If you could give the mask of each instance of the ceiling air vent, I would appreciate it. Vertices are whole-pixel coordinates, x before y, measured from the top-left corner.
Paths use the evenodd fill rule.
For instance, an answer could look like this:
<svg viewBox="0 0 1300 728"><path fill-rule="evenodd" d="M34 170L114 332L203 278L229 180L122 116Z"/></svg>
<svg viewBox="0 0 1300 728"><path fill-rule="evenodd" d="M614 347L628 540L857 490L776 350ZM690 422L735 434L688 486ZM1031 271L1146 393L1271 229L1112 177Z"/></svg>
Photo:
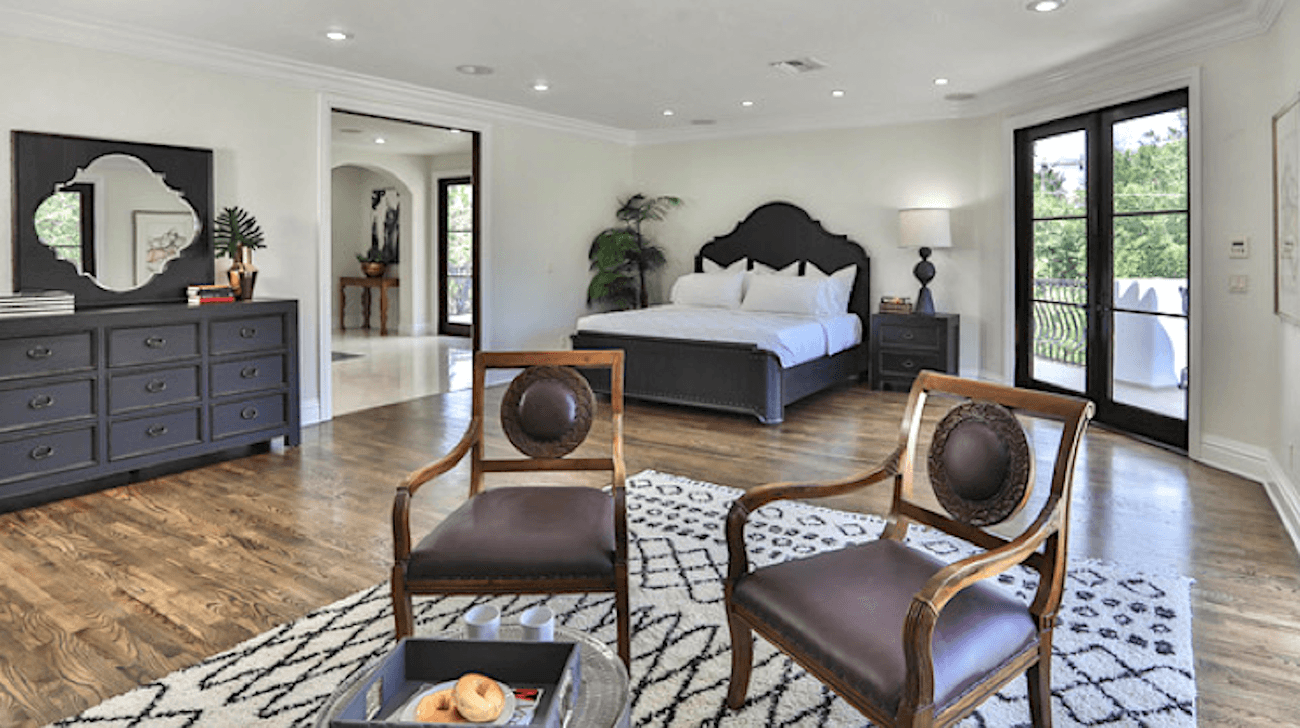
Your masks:
<svg viewBox="0 0 1300 728"><path fill-rule="evenodd" d="M790 75L796 75L811 72L825 68L827 64L813 57L798 58L769 63L771 67L781 71Z"/></svg>

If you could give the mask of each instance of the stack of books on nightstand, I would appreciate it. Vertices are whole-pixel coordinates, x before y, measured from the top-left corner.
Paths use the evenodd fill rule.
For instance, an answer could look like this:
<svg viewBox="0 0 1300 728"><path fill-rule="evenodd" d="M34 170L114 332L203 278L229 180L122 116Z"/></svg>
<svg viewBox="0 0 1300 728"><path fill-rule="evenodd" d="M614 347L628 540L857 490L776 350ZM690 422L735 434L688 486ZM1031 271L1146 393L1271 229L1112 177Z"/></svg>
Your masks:
<svg viewBox="0 0 1300 728"><path fill-rule="evenodd" d="M0 296L0 318L47 315L71 314L76 309L72 293L61 291L26 291Z"/></svg>
<svg viewBox="0 0 1300 728"><path fill-rule="evenodd" d="M187 300L190 305L197 305L215 303L227 303L235 300L232 288L228 285L214 284L192 285L187 287Z"/></svg>
<svg viewBox="0 0 1300 728"><path fill-rule="evenodd" d="M892 313L908 314L912 313L912 305L909 298L901 297L890 297L886 296L881 298L879 310L881 314Z"/></svg>

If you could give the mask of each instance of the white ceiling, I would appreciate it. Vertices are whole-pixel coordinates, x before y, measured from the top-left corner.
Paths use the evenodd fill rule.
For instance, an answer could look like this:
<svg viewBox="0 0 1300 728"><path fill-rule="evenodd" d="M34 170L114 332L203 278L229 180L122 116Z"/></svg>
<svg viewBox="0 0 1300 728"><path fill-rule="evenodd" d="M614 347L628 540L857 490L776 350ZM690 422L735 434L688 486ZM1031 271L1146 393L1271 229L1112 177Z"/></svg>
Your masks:
<svg viewBox="0 0 1300 728"><path fill-rule="evenodd" d="M437 127L364 115L336 111L331 116L331 139L334 146L363 150L370 153L437 156L456 154L469 154L472 150L472 134Z"/></svg>
<svg viewBox="0 0 1300 728"><path fill-rule="evenodd" d="M1072 0L1057 13L1030 13L1021 0L455 0L0 0L11 19L28 15L148 37L193 41L196 49L220 47L383 78L616 129L653 135L695 129L704 121L716 130L864 125L902 119L964 116L1020 86L1048 84L1079 69L1176 56L1178 51L1261 32L1276 17L1284 0ZM769 67L771 62L813 56L828 67L794 77ZM492 75L470 77L455 70L461 63L494 67ZM322 35L333 28L353 34L346 42L331 42ZM975 94L974 100L958 102L943 99L951 94ZM551 89L542 94L531 87L544 79ZM952 79L946 88L933 85L936 76ZM830 96L833 88L846 91L842 99Z"/></svg>

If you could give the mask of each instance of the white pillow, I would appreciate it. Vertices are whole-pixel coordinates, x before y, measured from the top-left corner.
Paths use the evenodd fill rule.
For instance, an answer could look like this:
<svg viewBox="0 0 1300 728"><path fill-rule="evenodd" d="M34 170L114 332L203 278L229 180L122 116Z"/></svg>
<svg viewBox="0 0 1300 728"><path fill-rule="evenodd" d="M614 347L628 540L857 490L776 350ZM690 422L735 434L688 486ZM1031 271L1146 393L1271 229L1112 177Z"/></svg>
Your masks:
<svg viewBox="0 0 1300 728"><path fill-rule="evenodd" d="M850 265L840 269L828 276L816 265L810 262L805 267L804 276L816 279L828 279L832 284L831 295L832 313L846 313L851 296L857 272L857 265Z"/></svg>
<svg viewBox="0 0 1300 728"><path fill-rule="evenodd" d="M758 261L754 261L751 274L756 275L768 275L787 276L794 277L799 275L799 261L794 262L781 269L778 270Z"/></svg>
<svg viewBox="0 0 1300 728"><path fill-rule="evenodd" d="M742 272L747 270L748 266L748 259L742 257L729 265L724 266L708 258L702 258L702 272L707 273L736 272Z"/></svg>
<svg viewBox="0 0 1300 728"><path fill-rule="evenodd" d="M674 304L689 306L733 308L740 307L745 276L744 271L721 273L692 273L681 276L674 283L670 292L670 301Z"/></svg>
<svg viewBox="0 0 1300 728"><path fill-rule="evenodd" d="M741 310L798 314L803 315L821 315L835 312L831 281L827 278L793 277L769 275L751 276L748 289L741 306Z"/></svg>

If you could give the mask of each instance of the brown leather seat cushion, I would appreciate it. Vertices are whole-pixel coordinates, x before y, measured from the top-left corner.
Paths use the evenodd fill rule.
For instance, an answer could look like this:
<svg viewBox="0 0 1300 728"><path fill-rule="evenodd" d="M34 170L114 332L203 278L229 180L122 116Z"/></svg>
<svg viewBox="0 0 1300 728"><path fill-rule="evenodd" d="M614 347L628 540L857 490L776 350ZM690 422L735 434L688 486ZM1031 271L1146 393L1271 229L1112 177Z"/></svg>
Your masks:
<svg viewBox="0 0 1300 728"><path fill-rule="evenodd" d="M733 601L755 614L873 700L886 712L895 714L905 682L906 669L902 641L904 623L913 595L945 564L891 540L881 540L755 570L737 583ZM933 639L936 706L941 708L990 671L1036 642L1036 629L1026 605L983 582L961 592L941 611Z"/></svg>
<svg viewBox="0 0 1300 728"><path fill-rule="evenodd" d="M482 492L463 503L413 549L407 569L408 579L475 577L509 578L596 577L613 574L614 550L613 499L608 493L585 487L504 487Z"/></svg>

